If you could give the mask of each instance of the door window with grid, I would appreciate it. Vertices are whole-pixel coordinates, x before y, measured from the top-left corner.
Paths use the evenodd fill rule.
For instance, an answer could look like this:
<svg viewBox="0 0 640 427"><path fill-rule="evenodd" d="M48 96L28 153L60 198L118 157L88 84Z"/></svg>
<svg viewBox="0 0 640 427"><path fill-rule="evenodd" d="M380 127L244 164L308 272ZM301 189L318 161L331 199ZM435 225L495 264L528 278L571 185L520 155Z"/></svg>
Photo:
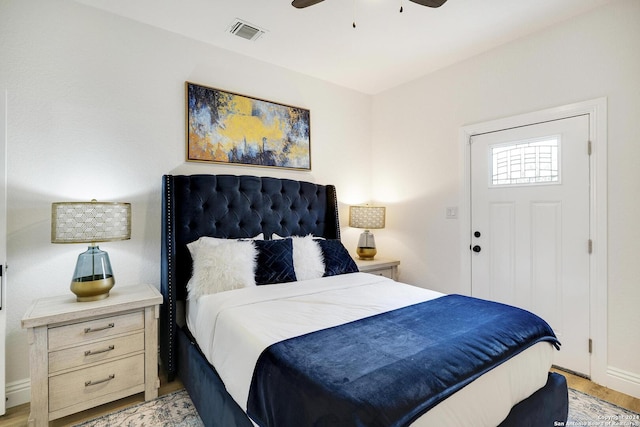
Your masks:
<svg viewBox="0 0 640 427"><path fill-rule="evenodd" d="M506 144L498 144L490 147L490 187L504 186L546 184L553 184L560 183L559 157L560 151L560 135L536 139L513 142Z"/></svg>

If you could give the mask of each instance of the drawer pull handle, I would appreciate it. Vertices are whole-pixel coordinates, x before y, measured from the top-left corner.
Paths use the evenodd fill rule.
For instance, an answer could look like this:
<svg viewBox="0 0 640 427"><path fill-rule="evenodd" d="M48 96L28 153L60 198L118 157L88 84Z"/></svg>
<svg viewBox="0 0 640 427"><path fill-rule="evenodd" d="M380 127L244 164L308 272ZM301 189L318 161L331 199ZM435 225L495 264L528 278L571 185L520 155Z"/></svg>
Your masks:
<svg viewBox="0 0 640 427"><path fill-rule="evenodd" d="M84 331L86 333L96 332L112 328L116 327L114 323L110 323L106 326L105 326L97 328L85 328Z"/></svg>
<svg viewBox="0 0 640 427"><path fill-rule="evenodd" d="M89 356L103 353L108 352L115 349L115 345L111 345L107 348L103 349L94 351L90 350L84 352L85 357L86 356Z"/></svg>
<svg viewBox="0 0 640 427"><path fill-rule="evenodd" d="M103 383L111 380L115 378L115 374L111 374L106 378L96 381L86 381L85 383L85 387L86 387Z"/></svg>

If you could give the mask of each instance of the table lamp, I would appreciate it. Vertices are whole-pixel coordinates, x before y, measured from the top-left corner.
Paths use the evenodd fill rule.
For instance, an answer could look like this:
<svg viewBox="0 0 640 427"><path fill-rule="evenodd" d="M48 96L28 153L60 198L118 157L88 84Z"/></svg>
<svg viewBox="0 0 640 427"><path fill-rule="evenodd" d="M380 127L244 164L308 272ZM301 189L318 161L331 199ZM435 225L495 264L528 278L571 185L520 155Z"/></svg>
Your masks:
<svg viewBox="0 0 640 427"><path fill-rule="evenodd" d="M350 206L349 226L364 229L364 232L360 235L356 252L359 258L365 260L372 260L377 253L374 236L369 229L380 229L385 227L385 221L386 207L366 206Z"/></svg>
<svg viewBox="0 0 640 427"><path fill-rule="evenodd" d="M96 243L130 239L131 231L131 207L130 203L106 202L98 202L94 199L90 202L58 202L52 204L51 243L89 243L88 251L81 253L78 257L70 288L80 302L100 300L108 297L110 289L114 286L115 281L107 252L100 250Z"/></svg>

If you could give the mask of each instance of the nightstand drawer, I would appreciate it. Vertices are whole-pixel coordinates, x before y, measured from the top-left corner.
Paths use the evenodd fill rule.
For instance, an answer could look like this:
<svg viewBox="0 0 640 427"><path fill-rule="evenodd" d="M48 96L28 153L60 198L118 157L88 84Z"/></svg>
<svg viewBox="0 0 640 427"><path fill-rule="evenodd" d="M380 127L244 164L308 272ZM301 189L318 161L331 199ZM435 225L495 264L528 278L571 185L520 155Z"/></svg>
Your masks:
<svg viewBox="0 0 640 427"><path fill-rule="evenodd" d="M393 280L398 280L398 266L401 261L390 259L379 258L372 260L366 260L354 259L359 269L359 271L386 277Z"/></svg>
<svg viewBox="0 0 640 427"><path fill-rule="evenodd" d="M49 377L49 411L53 412L75 404L93 399L133 387L144 383L144 353L134 356L60 375Z"/></svg>
<svg viewBox="0 0 640 427"><path fill-rule="evenodd" d="M395 278L394 271L390 268L384 268L386 269L374 270L369 271L370 274L386 277L390 279L394 279Z"/></svg>
<svg viewBox="0 0 640 427"><path fill-rule="evenodd" d="M66 369L83 366L92 363L99 362L131 353L144 350L144 333L143 331L115 338L108 338L100 341L89 343L79 346L57 351L51 352L49 356L49 372L54 373Z"/></svg>
<svg viewBox="0 0 640 427"><path fill-rule="evenodd" d="M52 351L80 344L98 339L104 338L132 331L144 329L144 315L142 311L115 316L63 326L50 328L48 332L48 350Z"/></svg>

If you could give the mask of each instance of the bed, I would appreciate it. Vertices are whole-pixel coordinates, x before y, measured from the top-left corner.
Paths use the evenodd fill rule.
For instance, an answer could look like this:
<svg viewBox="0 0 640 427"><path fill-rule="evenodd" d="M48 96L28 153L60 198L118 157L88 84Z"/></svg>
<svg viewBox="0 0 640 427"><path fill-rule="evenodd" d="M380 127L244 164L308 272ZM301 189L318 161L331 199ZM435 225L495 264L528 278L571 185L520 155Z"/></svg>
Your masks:
<svg viewBox="0 0 640 427"><path fill-rule="evenodd" d="M162 250L160 346L161 364L169 379L180 377L205 425L225 427L329 425L466 426L554 426L566 422L568 409L567 386L563 376L548 372L557 341L531 313L458 295L444 295L357 271L341 244L335 186L266 177L221 175L164 176L162 185ZM245 286L209 294L197 286L206 268L200 250L239 259L250 246L258 267L254 279L265 286ZM436 335L422 323L418 332L415 319L446 318L454 331L440 334L427 351L419 347ZM460 331L476 327L485 318L488 345L459 340ZM516 332L518 339L505 335L520 322L532 335ZM482 315L456 315L454 309L468 313L476 304ZM275 252L279 257L273 268L262 268ZM508 353L504 359L488 361L488 353ZM418 373L422 368L440 373L432 378ZM295 255L315 262L292 264ZM231 270L237 276L247 263L240 263ZM440 336L451 335L451 341L441 341ZM318 273L317 258L325 271Z"/></svg>

